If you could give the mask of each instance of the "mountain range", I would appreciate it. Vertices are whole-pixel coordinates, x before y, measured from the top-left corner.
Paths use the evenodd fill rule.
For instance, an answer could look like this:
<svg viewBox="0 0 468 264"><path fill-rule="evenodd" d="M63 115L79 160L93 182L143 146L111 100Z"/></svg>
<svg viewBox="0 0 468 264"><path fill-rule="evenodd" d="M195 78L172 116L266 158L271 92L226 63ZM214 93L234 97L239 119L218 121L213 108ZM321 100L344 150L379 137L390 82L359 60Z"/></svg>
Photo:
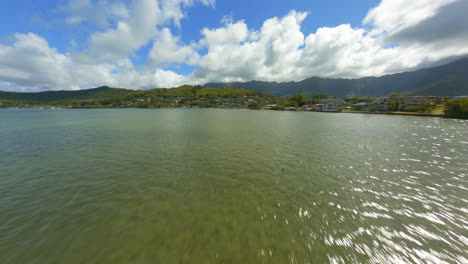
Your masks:
<svg viewBox="0 0 468 264"><path fill-rule="evenodd" d="M375 77L368 77L356 79L336 79L313 77L297 82L266 82L258 81L223 83L208 83L203 86L221 89L227 88L236 89L244 89L256 92L262 92L272 95L286 97L298 94L310 96L317 94L325 94L337 97L364 97L373 96L378 97L396 93L414 96L420 95L429 96L455 96L468 95L468 57L445 65L415 71ZM0 101L17 101L43 103L94 100L92 101L107 100L117 98L142 96L144 92L151 94L160 90L138 91L104 86L98 88L74 91L51 91L35 93L0 92ZM177 94L182 90L173 90ZM165 89L168 93L172 89ZM215 94L212 90L207 90Z"/></svg>
<svg viewBox="0 0 468 264"><path fill-rule="evenodd" d="M410 95L459 96L460 95L468 95L468 57L445 65L413 71L376 77L367 77L356 79L337 79L314 77L297 82L266 82L258 81L242 82L220 83L208 83L203 86L218 88L231 88L235 89L242 88L254 91L261 91L278 96L291 96L297 94L302 94L308 96L316 94L326 94L337 97L355 97L374 96L379 97L394 93L398 93Z"/></svg>

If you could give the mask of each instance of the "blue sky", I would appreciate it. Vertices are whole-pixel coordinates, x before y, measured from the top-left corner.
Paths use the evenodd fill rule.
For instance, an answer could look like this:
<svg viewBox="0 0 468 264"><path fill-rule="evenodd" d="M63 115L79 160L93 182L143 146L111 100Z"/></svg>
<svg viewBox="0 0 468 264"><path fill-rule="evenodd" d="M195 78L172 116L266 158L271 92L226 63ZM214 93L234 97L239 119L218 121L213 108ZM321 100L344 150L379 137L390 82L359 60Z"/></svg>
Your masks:
<svg viewBox="0 0 468 264"><path fill-rule="evenodd" d="M354 27L362 26L362 20L370 9L378 4L379 0L362 0L350 1L338 0L320 1L300 0L278 1L256 0L241 0L237 1L218 1L213 8L198 4L186 10L187 17L181 21L181 27L169 25L175 33L179 33L183 42L189 43L202 37L200 32L204 27L214 28L219 26L223 17L229 16L236 20L244 20L252 28L259 29L265 20L277 16L284 15L293 10L311 13L302 24L302 30L304 34L311 34L321 27L332 27L344 24L350 24ZM18 0L2 5L0 12L0 24L4 25L0 29L0 37L5 38L18 32L23 33L33 32L46 38L50 44L62 52L66 52L70 45L70 41L84 42L90 33L103 29L91 23L79 26L64 26L62 19L64 14L60 10L60 6L66 5L66 1L42 0ZM145 49L141 49L140 57L144 57Z"/></svg>
<svg viewBox="0 0 468 264"><path fill-rule="evenodd" d="M467 0L415 0L410 2L402 0L358 0L354 1L336 0L322 1L290 0L286 1L244 0L235 1L215 0L18 0L0 4L0 90L31 91L66 89L83 89L104 85L141 89L160 87L172 87L186 83L196 84L212 81L297 81L312 76L354 78L365 76L376 76L425 67L467 55L467 31L468 21L462 11L468 9ZM448 28L452 21L459 25Z"/></svg>

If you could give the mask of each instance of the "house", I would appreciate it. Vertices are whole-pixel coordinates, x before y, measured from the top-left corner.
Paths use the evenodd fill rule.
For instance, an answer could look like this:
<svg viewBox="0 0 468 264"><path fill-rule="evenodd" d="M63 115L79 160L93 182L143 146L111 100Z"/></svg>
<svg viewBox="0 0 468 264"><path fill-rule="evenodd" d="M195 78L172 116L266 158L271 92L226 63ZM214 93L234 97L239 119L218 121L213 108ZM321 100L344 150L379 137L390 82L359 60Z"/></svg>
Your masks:
<svg viewBox="0 0 468 264"><path fill-rule="evenodd" d="M373 105L370 105L367 110L371 112L385 112L389 111L389 106L384 104L377 104Z"/></svg>
<svg viewBox="0 0 468 264"><path fill-rule="evenodd" d="M272 108L277 106L277 104L269 104L262 107L262 108L267 110L271 110Z"/></svg>
<svg viewBox="0 0 468 264"><path fill-rule="evenodd" d="M299 109L302 111L309 111L309 109L308 105L304 105Z"/></svg>
<svg viewBox="0 0 468 264"><path fill-rule="evenodd" d="M315 104L317 105L313 105L309 106L308 111L322 111L322 110L324 106L323 104Z"/></svg>
<svg viewBox="0 0 468 264"><path fill-rule="evenodd" d="M284 110L287 111L294 111L297 109L294 107L284 107Z"/></svg>
<svg viewBox="0 0 468 264"><path fill-rule="evenodd" d="M389 97L381 97L383 98L379 98L374 101L375 104L383 104L390 103L388 102L392 99Z"/></svg>
<svg viewBox="0 0 468 264"><path fill-rule="evenodd" d="M320 104L324 105L324 107L322 109L323 112L341 112L341 108L342 108L347 106L345 100L343 99L322 99L321 101L320 99Z"/></svg>
<svg viewBox="0 0 468 264"><path fill-rule="evenodd" d="M344 99L322 99L321 101L320 99L320 104L326 105L337 106L346 106L346 103Z"/></svg>
<svg viewBox="0 0 468 264"><path fill-rule="evenodd" d="M362 102L360 103L354 104L351 109L353 111L361 111L365 110L368 106L366 102Z"/></svg>
<svg viewBox="0 0 468 264"><path fill-rule="evenodd" d="M409 96L407 97L401 97L397 99L404 101L405 102L407 106L416 106L420 105L426 102L439 104L442 100L442 98L441 97L433 96Z"/></svg>
<svg viewBox="0 0 468 264"><path fill-rule="evenodd" d="M341 109L338 108L330 105L325 106L322 110L324 112L341 112Z"/></svg>

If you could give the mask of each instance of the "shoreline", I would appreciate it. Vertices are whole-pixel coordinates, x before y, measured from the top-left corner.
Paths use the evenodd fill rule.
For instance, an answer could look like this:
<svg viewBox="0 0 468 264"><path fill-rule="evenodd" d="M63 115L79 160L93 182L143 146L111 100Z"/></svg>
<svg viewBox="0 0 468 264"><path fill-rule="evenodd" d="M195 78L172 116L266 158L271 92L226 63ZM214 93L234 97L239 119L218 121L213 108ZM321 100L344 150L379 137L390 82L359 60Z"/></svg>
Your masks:
<svg viewBox="0 0 468 264"><path fill-rule="evenodd" d="M386 115L405 116L410 116L429 117L436 117L449 118L453 118L442 115L438 115L428 114L420 113L422 114L416 113L404 113L386 112L354 112L350 111L352 112L341 112L339 113L350 114L361 114L380 115Z"/></svg>
<svg viewBox="0 0 468 264"><path fill-rule="evenodd" d="M452 117L441 115L410 113L402 113L388 112L390 113L382 112L358 112L354 111L344 112L330 112L308 111L290 111L276 110L256 109L256 110L245 108L185 108L179 107L169 108L171 107L165 108L101 108L98 107L94 108L54 108L56 109L48 108L0 108L1 111L2 109L9 110L88 110L121 109L119 110L128 109L142 109L146 110L163 109L210 109L233 110L243 110L260 111L283 112L299 112L314 113L337 114L354 114L377 115L405 116L424 117L428 117L449 119L468 120L467 119Z"/></svg>

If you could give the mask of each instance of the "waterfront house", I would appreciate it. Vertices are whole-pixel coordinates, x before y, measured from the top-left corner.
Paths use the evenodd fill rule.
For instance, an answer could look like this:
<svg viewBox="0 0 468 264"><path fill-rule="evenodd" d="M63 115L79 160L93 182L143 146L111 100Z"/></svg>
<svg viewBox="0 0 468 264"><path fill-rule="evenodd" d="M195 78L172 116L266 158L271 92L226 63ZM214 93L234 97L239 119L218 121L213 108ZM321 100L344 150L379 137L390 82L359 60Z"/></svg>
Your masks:
<svg viewBox="0 0 468 264"><path fill-rule="evenodd" d="M389 111L389 106L385 104L374 104L376 105L372 105L367 108L368 111L373 112L385 112Z"/></svg>
<svg viewBox="0 0 468 264"><path fill-rule="evenodd" d="M324 106L323 104L315 104L317 105L313 105L307 109L309 109L309 111L315 111L319 112L317 111L322 111L322 110Z"/></svg>
<svg viewBox="0 0 468 264"><path fill-rule="evenodd" d="M344 99L322 99L321 101L320 99L320 104L327 105L335 106L339 107L343 107L346 106L346 103Z"/></svg>
<svg viewBox="0 0 468 264"><path fill-rule="evenodd" d="M341 112L341 109L347 106L347 105L344 99L323 99L319 102L325 106L322 109L322 111L327 112Z"/></svg>
<svg viewBox="0 0 468 264"><path fill-rule="evenodd" d="M294 111L297 109L294 107L284 107L284 110L287 111Z"/></svg>
<svg viewBox="0 0 468 264"><path fill-rule="evenodd" d="M407 106L417 106L422 104L426 102L435 104L439 104L442 100L442 97L434 96L410 96L406 97L401 97L397 99L405 102Z"/></svg>
<svg viewBox="0 0 468 264"><path fill-rule="evenodd" d="M377 104L388 104L391 99L390 97L382 97L380 98L379 98L373 101L375 102L372 103Z"/></svg>
<svg viewBox="0 0 468 264"><path fill-rule="evenodd" d="M351 109L353 111L361 111L365 110L368 106L366 102L359 102L361 103L354 104Z"/></svg>
<svg viewBox="0 0 468 264"><path fill-rule="evenodd" d="M262 107L262 108L267 110L271 110L272 108L277 106L277 104L269 104Z"/></svg>
<svg viewBox="0 0 468 264"><path fill-rule="evenodd" d="M322 110L324 112L341 112L341 109L338 108L330 105L325 106Z"/></svg>

